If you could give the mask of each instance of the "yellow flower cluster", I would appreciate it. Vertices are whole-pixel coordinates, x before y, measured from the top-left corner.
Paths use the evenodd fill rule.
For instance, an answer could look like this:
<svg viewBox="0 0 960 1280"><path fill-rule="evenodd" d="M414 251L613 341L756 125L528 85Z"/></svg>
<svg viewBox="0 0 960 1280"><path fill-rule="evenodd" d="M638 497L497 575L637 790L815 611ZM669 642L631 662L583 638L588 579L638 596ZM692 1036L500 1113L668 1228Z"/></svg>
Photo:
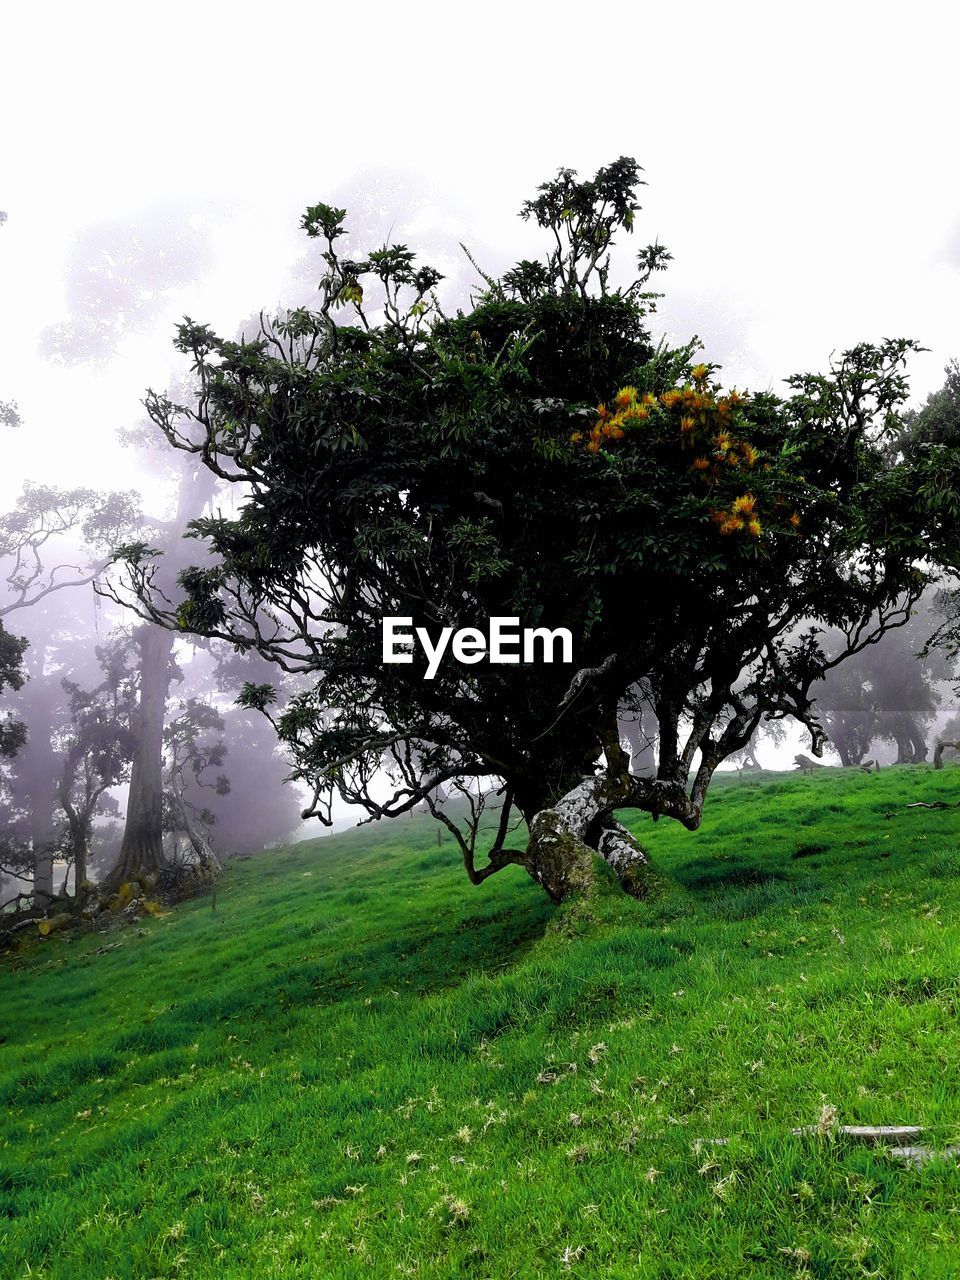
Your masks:
<svg viewBox="0 0 960 1280"><path fill-rule="evenodd" d="M753 538L759 538L762 532L762 526L756 511L756 498L748 492L735 498L729 509L721 509L713 512L712 517L723 536L745 531Z"/></svg>
<svg viewBox="0 0 960 1280"><path fill-rule="evenodd" d="M711 517L722 535L745 533L755 539L759 539L763 532L763 526L759 517L756 497L750 493L744 493L735 498L729 508L721 508L711 512ZM801 523L800 516L794 510L785 522L795 532L799 532ZM775 508L780 508L780 502L776 501Z"/></svg>
<svg viewBox="0 0 960 1280"><path fill-rule="evenodd" d="M729 429L735 409L744 402L744 397L735 390L724 396L718 396L705 384L710 371L706 364L699 364L691 370L691 382L679 388L672 388L661 394L659 402L663 409L679 411L680 444L697 451L690 468L695 472L716 476L721 466L753 468L760 455L749 443L734 438Z"/></svg>
<svg viewBox="0 0 960 1280"><path fill-rule="evenodd" d="M596 420L589 432L577 431L570 436L573 443L585 442L589 451L598 452L606 441L623 439L627 429L655 416L663 423L662 411L679 410L680 441L685 447L709 451L713 456L712 462L699 455L693 462L693 471L715 473L719 465L753 468L758 459L758 453L749 443L733 439L727 428L735 409L745 401L743 395L735 390L724 396L717 396L708 385L710 366L699 363L690 370L691 381L683 386L668 389L658 397L650 392L641 395L633 385L619 389L609 405L602 403L596 407Z"/></svg>
<svg viewBox="0 0 960 1280"><path fill-rule="evenodd" d="M746 402L746 395L734 389L724 396L709 385L710 365L698 364L690 370L689 383L668 389L658 396L648 392L641 395L633 385L620 388L609 402L596 406L596 418L589 431L574 432L571 441L584 444L589 452L598 453L607 441L622 440L630 427L647 421L653 429L645 438L658 446L673 443L690 459L689 471L715 493L714 501L728 503L709 512L721 536L742 535L758 541L768 531L788 529L799 533L801 521L796 511L785 519L780 498L761 516L757 497L751 492L741 492L732 499L719 497L731 479L737 487L748 485L745 473L761 466L763 472L772 471L772 461L762 461L758 449L738 435L742 418L736 411Z"/></svg>
<svg viewBox="0 0 960 1280"><path fill-rule="evenodd" d="M576 444L586 439L588 452L598 452L604 439L621 440L625 434L624 428L648 419L652 408L656 403L656 397L648 393L641 397L634 387L628 386L619 390L613 399L611 409L603 402L596 408L597 420L585 438L584 432L574 432L570 439Z"/></svg>

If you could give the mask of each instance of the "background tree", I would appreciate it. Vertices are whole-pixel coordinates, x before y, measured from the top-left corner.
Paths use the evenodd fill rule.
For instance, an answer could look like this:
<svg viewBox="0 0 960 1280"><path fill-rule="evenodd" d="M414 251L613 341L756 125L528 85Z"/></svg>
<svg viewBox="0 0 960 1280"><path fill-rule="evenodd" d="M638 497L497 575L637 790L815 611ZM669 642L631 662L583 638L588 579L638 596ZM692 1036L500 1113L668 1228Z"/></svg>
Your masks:
<svg viewBox="0 0 960 1280"><path fill-rule="evenodd" d="M877 730L878 711L869 679L863 666L855 666L853 660L829 671L827 678L815 685L813 691L824 725L827 736L838 752L843 766L850 767L858 765L865 759Z"/></svg>
<svg viewBox="0 0 960 1280"><path fill-rule="evenodd" d="M772 745L781 745L787 737L786 725L783 720L773 720L760 723L750 740L741 750L731 753L727 761L742 770L745 766L756 770L764 768L758 758L758 751L761 745L766 742Z"/></svg>
<svg viewBox="0 0 960 1280"><path fill-rule="evenodd" d="M272 680L280 708L306 685L292 677L277 680L277 669L254 653L236 653L232 647L213 640L197 650L183 669L185 678L180 690L183 697L210 702L216 707L220 722L219 737L225 752L223 771L229 783L229 791L198 784L187 774L185 796L188 802L207 811L213 820L211 835L218 854L227 856L257 852L290 839L300 828L303 799L298 790L285 784L291 763L283 757L274 731L268 720L258 712L237 707L235 702L245 685Z"/></svg>
<svg viewBox="0 0 960 1280"><path fill-rule="evenodd" d="M25 816L21 808L15 806L13 789L11 784L12 760L22 748L26 738L26 725L11 709L5 709L0 715L0 812L0 901L5 897L4 881L18 876L30 863L29 847L19 831ZM27 644L26 638L9 635L0 622L0 694L9 689L17 692L24 684L23 657Z"/></svg>
<svg viewBox="0 0 960 1280"><path fill-rule="evenodd" d="M62 846L68 865L73 871L75 896L81 898L87 885L87 862L95 818L99 813L113 810L104 806L105 793L126 779L136 740L129 727L135 701L136 670L129 636L121 634L95 651L102 678L92 689L83 689L77 682L64 680L63 685L69 699L69 723L60 743L61 769L57 798L65 819Z"/></svg>
<svg viewBox="0 0 960 1280"><path fill-rule="evenodd" d="M148 413L171 443L241 490L239 512L192 521L210 558L180 573L181 600L169 603L153 589L162 571L143 542L123 550L131 584L145 615L164 626L224 639L316 681L273 720L313 798L306 811L329 821L333 793L378 818L406 812L449 780L465 788L491 778L503 797L501 824L485 866L476 866L477 813L462 828L443 812L474 883L518 862L557 900L591 880L596 852L633 888L645 879L646 856L613 815L629 806L697 828L711 777L721 762L748 744L762 719L793 715L809 728L817 754L825 738L809 696L814 680L906 619L923 586L930 495L957 476L956 457L908 462L890 457L885 445L905 397L908 340L852 348L825 374L797 375L788 397L722 392L709 367L650 339L648 279L669 257L659 245L642 250L636 279L614 286L610 250L615 231L633 228L638 167L624 157L583 183L565 169L521 210L547 232L550 247L543 261L523 261L487 285L469 312L443 315L433 294L439 276L400 245L345 259L337 250L345 212L322 204L307 211L303 228L325 247L317 307L281 314L252 342L229 342L193 321L181 326L176 346L189 355L199 394L186 407L151 392ZM381 619L411 616L430 636L504 615L573 634L575 664L446 664L428 681L419 652L408 666L381 663ZM629 690L644 681L659 728L656 777L633 775L619 738L618 713ZM270 712L274 692L266 683L247 688L243 703ZM507 847L514 809L529 823L527 848ZM831 657L818 638L825 626L843 631L843 649ZM397 783L388 799L377 789L386 768Z"/></svg>
<svg viewBox="0 0 960 1280"><path fill-rule="evenodd" d="M629 750L632 770L635 774L652 776L656 770L657 723L651 700L651 691L646 682L640 681L628 690L618 710L618 731L621 739Z"/></svg>
<svg viewBox="0 0 960 1280"><path fill-rule="evenodd" d="M146 333L157 323L174 292L199 280L209 268L210 252L201 211L174 204L165 207L155 206L127 219L110 219L85 227L76 238L67 261L64 281L68 316L44 330L40 345L46 355L59 363L106 362L117 354L118 347L125 335Z"/></svg>
<svg viewBox="0 0 960 1280"><path fill-rule="evenodd" d="M204 702L189 699L181 703L178 712L164 729L165 760L164 779L164 796L167 812L165 827L174 837L174 861L179 861L179 836L185 836L197 865L208 871L219 870L219 863L213 849L210 832L217 816L197 800L204 790L223 796L230 793L230 782L222 772L211 776L211 771L221 769L227 751L222 739L223 721L216 709Z"/></svg>
<svg viewBox="0 0 960 1280"><path fill-rule="evenodd" d="M929 395L921 407L906 414L893 446L898 455L933 472L939 471L942 480L928 497L936 517L935 539L943 549L941 556L949 572L934 600L932 607L936 628L924 648L925 658L939 653L947 666L955 671L960 660L960 589L957 584L960 573L960 490L948 480L949 460L960 447L960 363L955 359L946 364L944 385ZM953 741L960 736L949 722L938 736L938 743ZM959 689L954 685L951 698L956 702ZM936 754L936 764L940 765L943 752Z"/></svg>
<svg viewBox="0 0 960 1280"><path fill-rule="evenodd" d="M117 862L109 877L117 884L138 872L156 872L164 863L163 833L164 829L163 737L170 687L175 675L180 676L173 659L173 636L169 630L148 622L136 629L135 638L139 653L138 703L133 725L136 740L122 841ZM177 570L187 559L181 535L191 519L201 513L214 492L214 476L202 468L188 465L176 467L176 506L172 518L161 525L161 545L168 549L162 580L157 584L167 591L172 591Z"/></svg>
<svg viewBox="0 0 960 1280"><path fill-rule="evenodd" d="M14 636L7 632L0 622L0 693L7 689L18 690L22 688L25 677L23 666L24 653L28 643L25 637ZM4 711L0 720L0 758L11 758L18 752L24 743L26 734L25 725L9 711Z"/></svg>
<svg viewBox="0 0 960 1280"><path fill-rule="evenodd" d="M92 655L96 623L90 586L111 561L110 548L143 526L136 493L110 492L27 483L12 509L0 517L0 558L5 589L0 605L0 618L15 615L30 644L24 659L24 674L29 678L18 699L23 744L4 809L6 837L21 854L16 865L33 880L33 893L49 900L53 895L53 864L58 840L55 813L61 765L54 739L56 727L67 707L61 682L64 676L85 680ZM86 592L86 609L80 602Z"/></svg>

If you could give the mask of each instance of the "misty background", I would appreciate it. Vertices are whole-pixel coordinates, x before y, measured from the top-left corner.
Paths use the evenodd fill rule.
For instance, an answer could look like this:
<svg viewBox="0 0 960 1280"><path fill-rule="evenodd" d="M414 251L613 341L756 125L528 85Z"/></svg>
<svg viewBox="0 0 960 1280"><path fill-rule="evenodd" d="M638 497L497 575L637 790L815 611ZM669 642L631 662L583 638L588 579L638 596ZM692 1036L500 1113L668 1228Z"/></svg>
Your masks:
<svg viewBox="0 0 960 1280"><path fill-rule="evenodd" d="M5 13L0 156L0 401L15 403L20 425L1 427L0 510L11 511L28 484L137 494L139 528L158 529L189 507L177 458L143 430L145 388L174 389L186 366L171 344L174 325L186 314L224 334L253 333L257 310L310 302L318 269L298 224L305 206L320 201L346 206L356 249L404 242L447 276L439 291L446 308L466 303L480 280L458 242L491 274L541 250L537 230L516 217L521 202L562 165L587 174L621 154L635 155L646 170L637 244L660 240L674 255L652 331L678 343L697 334L728 386L780 390L791 372L825 368L832 353L859 342L907 335L929 348L910 363L914 405L942 384L945 363L960 353L960 175L953 161L956 132L954 53L960 20L939 6L692 4L678 10L558 5L366 5L353 16L313 5L169 4L149 12L108 4ZM11 614L6 628L31 640L31 659L58 675L57 642L89 657L123 619L85 588L53 594L43 609ZM235 685L208 653L178 639L172 700L206 699L229 717ZM248 718L234 723L227 758L235 798L269 759L271 785L284 775L268 739ZM262 843L322 830L298 825L299 799L286 797ZM759 747L762 764L785 767L802 743L793 732ZM908 707L941 726L952 711L920 693ZM90 560L73 532L56 549L65 562ZM887 762L903 751L892 732L876 754ZM226 825L234 803L221 805L219 834L236 848ZM105 793L123 810L124 783Z"/></svg>

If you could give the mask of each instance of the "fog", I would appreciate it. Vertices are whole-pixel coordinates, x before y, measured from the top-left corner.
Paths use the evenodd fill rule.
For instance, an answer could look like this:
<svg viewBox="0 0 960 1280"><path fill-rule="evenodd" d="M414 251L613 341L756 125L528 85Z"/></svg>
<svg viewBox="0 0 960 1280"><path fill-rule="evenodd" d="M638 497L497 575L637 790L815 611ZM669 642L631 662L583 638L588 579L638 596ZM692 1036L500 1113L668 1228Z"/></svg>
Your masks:
<svg viewBox="0 0 960 1280"><path fill-rule="evenodd" d="M697 334L731 386L780 389L793 371L825 368L832 353L858 341L905 335L924 343L909 369L915 404L941 384L945 362L960 353L960 176L956 164L955 50L960 18L940 6L707 4L623 10L619 6L366 4L353 15L315 5L167 4L149 11L98 3L9 9L4 18L0 168L0 401L15 401L23 425L1 429L0 510L12 509L25 483L138 492L140 527L154 529L176 509L179 472L159 448L121 436L142 426L144 390L174 385L184 366L170 345L174 324L185 314L232 335L261 309L310 299L311 258L297 222L305 206L320 200L347 205L359 246L405 241L445 272L444 301L465 303L479 278L458 247L462 239L483 268L496 271L536 251L536 231L516 218L521 201L562 165L587 174L621 154L635 155L645 170L635 247L658 239L674 253L653 330L679 342ZM131 620L105 604L78 617L75 591L50 596L46 621L9 615L8 631L47 639L70 617L77 655ZM104 552L71 529L55 553L88 568ZM766 751L765 763L790 759L796 736ZM233 704L226 684L213 699L225 715ZM71 663L50 656L51 670L73 679ZM287 812L263 842L293 829ZM178 646L187 685L194 657ZM105 792L123 805L126 782Z"/></svg>
<svg viewBox="0 0 960 1280"><path fill-rule="evenodd" d="M733 379L757 388L800 368L822 367L831 351L857 340L904 332L931 348L911 369L917 394L932 391L956 345L960 255L960 181L954 163L953 58L958 19L939 6L803 6L690 4L681 11L639 9L625 23L613 6L594 7L589 29L573 6L489 6L471 13L447 5L366 5L354 20L313 6L172 5L148 16L118 5L23 7L6 15L0 207L9 215L1 240L4 396L16 398L31 427L8 454L2 485L8 495L33 472L31 439L44 435L46 476L96 479L125 465L112 449L114 429L136 414L139 395L171 368L170 324L185 311L226 330L280 295L287 266L298 252L297 220L302 208L380 167L406 175L418 202L395 233L427 238L431 229L518 258L533 236L514 216L522 199L561 164L589 171L619 154L636 154L648 177L638 235L666 243L674 253L661 319L672 334L701 333L709 356L727 361ZM151 234L161 220L194 228L204 253L196 278L171 286L106 368L54 369L39 351L43 330L67 317L69 256L92 228L115 222Z"/></svg>

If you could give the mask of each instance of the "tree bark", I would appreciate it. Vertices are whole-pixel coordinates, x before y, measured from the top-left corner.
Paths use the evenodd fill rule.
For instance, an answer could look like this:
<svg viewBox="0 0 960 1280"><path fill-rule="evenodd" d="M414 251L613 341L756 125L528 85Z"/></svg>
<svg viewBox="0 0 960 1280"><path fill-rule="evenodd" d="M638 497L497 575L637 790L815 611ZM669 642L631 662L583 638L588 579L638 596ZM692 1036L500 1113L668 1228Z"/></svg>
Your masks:
<svg viewBox="0 0 960 1280"><path fill-rule="evenodd" d="M138 639L141 654L139 703L136 718L136 748L133 761L123 840L117 864L108 878L109 883L121 882L136 872L156 871L164 864L163 841L163 736L166 701L171 677L170 660L174 639L173 633L148 623L140 629Z"/></svg>
<svg viewBox="0 0 960 1280"><path fill-rule="evenodd" d="M163 734L167 696L171 677L170 661L174 638L173 633L152 623L140 628L141 662L140 700L137 721L137 746L133 762L124 834L117 865L108 878L108 883L115 884L136 872L157 871L164 864L162 819L163 809ZM172 589L178 569L183 568L185 548L183 536L187 523L202 512L214 489L216 477L203 466L183 469L179 480L176 511L167 545L161 582L165 589Z"/></svg>
<svg viewBox="0 0 960 1280"><path fill-rule="evenodd" d="M30 834L34 860L33 886L36 895L45 899L53 899L53 866L57 833L54 815L56 806L61 763L53 746L53 714L59 686L53 678L44 678L42 673L44 646L37 645L37 671L29 672L37 685L29 708L27 741L18 762L18 771L27 778L30 804Z"/></svg>
<svg viewBox="0 0 960 1280"><path fill-rule="evenodd" d="M213 849L200 828L193 820L188 806L179 794L174 793L173 798L179 823L189 842L200 866L208 871L219 872L220 863Z"/></svg>
<svg viewBox="0 0 960 1280"><path fill-rule="evenodd" d="M924 735L920 727L912 717L908 717L909 733L912 741L913 755L913 759L915 763L921 763L927 760L928 750Z"/></svg>
<svg viewBox="0 0 960 1280"><path fill-rule="evenodd" d="M642 846L613 816L614 809L630 807L630 795L624 793L623 786L605 774L585 779L553 806L538 813L531 822L525 864L527 871L556 903L590 891L596 882L598 856L613 869L625 891L636 897L644 897L656 888L657 877ZM672 810L672 788L644 780L645 793L662 786L665 802L663 812Z"/></svg>
<svg viewBox="0 0 960 1280"><path fill-rule="evenodd" d="M912 716L906 712L897 717L892 730L898 749L896 764L911 764L925 762L928 753L926 744L922 731Z"/></svg>

